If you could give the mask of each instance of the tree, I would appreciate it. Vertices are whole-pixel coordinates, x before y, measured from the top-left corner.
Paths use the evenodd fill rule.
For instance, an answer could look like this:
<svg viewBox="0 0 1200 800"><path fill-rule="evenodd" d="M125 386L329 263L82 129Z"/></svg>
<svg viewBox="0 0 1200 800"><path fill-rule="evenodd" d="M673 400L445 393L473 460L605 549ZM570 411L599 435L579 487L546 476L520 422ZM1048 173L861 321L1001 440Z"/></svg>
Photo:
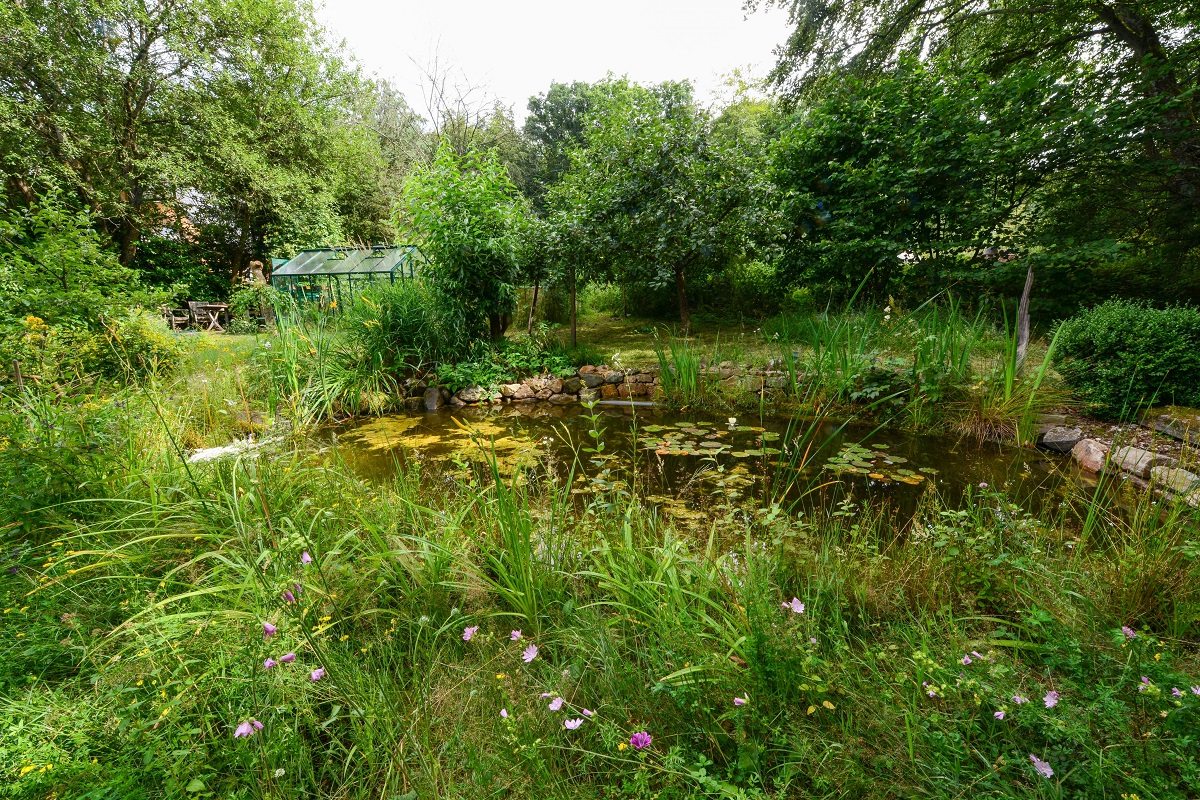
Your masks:
<svg viewBox="0 0 1200 800"><path fill-rule="evenodd" d="M0 163L10 198L32 205L38 193L55 186L112 239L122 265L144 264L136 255L144 235L166 227L188 227L188 235L172 237L229 286L251 259L293 254L298 247L392 238L390 199L381 186L400 182L387 171L408 167L387 145L376 109L392 106L392 128L415 127L413 116L396 109L395 97L376 97L376 89L329 44L304 0L33 0L0 5ZM149 255L178 249L155 247Z"/></svg>
<svg viewBox="0 0 1200 800"><path fill-rule="evenodd" d="M672 286L682 325L691 328L688 283L742 251L747 244L747 211L760 181L736 136L713 137L710 117L694 104L689 84L666 83L650 89L618 81L604 86L585 121L584 145L571 152L569 170L550 192L551 213L572 272L581 266L594 275L608 274L625 284L640 283L655 288Z"/></svg>
<svg viewBox="0 0 1200 800"><path fill-rule="evenodd" d="M464 309L470 336L476 339L486 336L499 341L507 327L516 302L514 282L518 264L518 231L524 210L503 165L494 153L484 154L472 149L460 157L448 142L442 143L432 164L415 172L407 183L400 213L430 261L428 269L436 288Z"/></svg>

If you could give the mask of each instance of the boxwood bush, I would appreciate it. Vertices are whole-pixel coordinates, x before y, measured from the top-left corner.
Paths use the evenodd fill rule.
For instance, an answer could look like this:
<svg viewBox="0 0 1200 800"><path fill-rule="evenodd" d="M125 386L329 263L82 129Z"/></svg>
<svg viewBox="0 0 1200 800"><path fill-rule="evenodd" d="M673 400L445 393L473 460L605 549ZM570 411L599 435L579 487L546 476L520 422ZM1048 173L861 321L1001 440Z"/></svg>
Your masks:
<svg viewBox="0 0 1200 800"><path fill-rule="evenodd" d="M1062 323L1055 357L1056 367L1090 413L1110 419L1132 416L1137 410L1151 404L1170 403L1195 406L1200 404L1200 309L1187 306L1155 308L1141 302L1112 300L1078 314Z"/></svg>

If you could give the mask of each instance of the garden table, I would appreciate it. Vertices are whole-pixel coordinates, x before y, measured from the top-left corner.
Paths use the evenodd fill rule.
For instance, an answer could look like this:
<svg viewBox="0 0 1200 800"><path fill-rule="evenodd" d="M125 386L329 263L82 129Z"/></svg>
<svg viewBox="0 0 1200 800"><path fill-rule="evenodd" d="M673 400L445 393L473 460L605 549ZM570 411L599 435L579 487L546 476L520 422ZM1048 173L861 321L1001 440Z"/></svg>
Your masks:
<svg viewBox="0 0 1200 800"><path fill-rule="evenodd" d="M227 316L228 304L224 303L204 303L197 302L189 304L196 319L196 323L198 327L206 325L205 330L210 331L225 332L220 320L223 314Z"/></svg>

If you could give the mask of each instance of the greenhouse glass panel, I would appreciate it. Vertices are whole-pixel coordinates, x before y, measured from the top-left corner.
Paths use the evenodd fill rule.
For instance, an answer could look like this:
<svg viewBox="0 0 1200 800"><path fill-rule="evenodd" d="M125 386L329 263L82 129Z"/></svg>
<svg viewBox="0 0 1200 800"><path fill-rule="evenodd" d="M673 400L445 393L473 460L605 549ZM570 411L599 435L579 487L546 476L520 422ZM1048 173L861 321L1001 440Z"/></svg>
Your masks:
<svg viewBox="0 0 1200 800"><path fill-rule="evenodd" d="M426 259L415 245L377 245L369 248L319 248L304 250L294 258L276 267L271 278L272 285L277 289L290 295L300 303L317 303L323 307L334 309L356 292L378 280L414 279L418 274Z"/></svg>

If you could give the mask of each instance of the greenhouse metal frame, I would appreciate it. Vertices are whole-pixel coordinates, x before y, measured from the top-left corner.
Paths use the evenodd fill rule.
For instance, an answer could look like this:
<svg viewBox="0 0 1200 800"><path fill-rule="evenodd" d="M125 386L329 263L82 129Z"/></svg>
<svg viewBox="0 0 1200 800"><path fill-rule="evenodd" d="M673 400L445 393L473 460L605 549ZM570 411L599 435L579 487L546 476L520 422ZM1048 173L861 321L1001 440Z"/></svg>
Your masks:
<svg viewBox="0 0 1200 800"><path fill-rule="evenodd" d="M317 248L303 250L295 257L275 269L270 277L272 286L302 304L316 303L324 308L336 309L356 293L380 280L394 283L397 279L410 280L416 277L426 259L416 245L376 245L369 248Z"/></svg>

